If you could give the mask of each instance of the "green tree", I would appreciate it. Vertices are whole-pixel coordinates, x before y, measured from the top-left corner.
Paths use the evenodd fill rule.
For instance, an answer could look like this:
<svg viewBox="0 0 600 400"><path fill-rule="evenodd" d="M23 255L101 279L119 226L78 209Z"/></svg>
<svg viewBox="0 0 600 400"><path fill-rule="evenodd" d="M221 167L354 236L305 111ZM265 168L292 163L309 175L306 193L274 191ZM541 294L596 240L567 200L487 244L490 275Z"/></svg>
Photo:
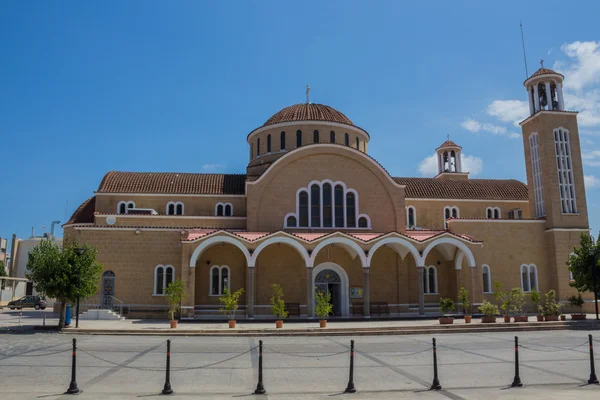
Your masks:
<svg viewBox="0 0 600 400"><path fill-rule="evenodd" d="M61 308L58 329L64 328L66 303L76 301L77 297L86 298L95 294L103 267L96 261L97 249L88 245L81 245L75 240L65 241L62 248L48 240L42 240L29 254L26 276L31 281L38 292L61 302ZM76 248L84 248L84 252L81 256L76 253Z"/></svg>
<svg viewBox="0 0 600 400"><path fill-rule="evenodd" d="M169 309L168 314L170 320L173 321L175 320L175 314L179 312L181 308L181 303L186 297L185 288L184 284L182 280L175 280L169 283L165 291L165 297L169 305Z"/></svg>
<svg viewBox="0 0 600 400"><path fill-rule="evenodd" d="M0 260L0 277L8 276L7 275L7 273L5 267L4 261Z"/></svg>
<svg viewBox="0 0 600 400"><path fill-rule="evenodd" d="M288 317L288 313L285 309L285 303L283 297L283 290L279 284L274 283L271 287L273 295L270 300L272 307L272 313L279 319L283 319Z"/></svg>
<svg viewBox="0 0 600 400"><path fill-rule="evenodd" d="M600 279L599 256L600 258L600 240L596 240L590 235L582 232L580 240L580 247L575 247L573 254L570 255L567 262L568 267L573 276L573 282L570 283L570 286L575 288L580 292L593 292L593 276L592 269L594 265L597 270L597 275Z"/></svg>

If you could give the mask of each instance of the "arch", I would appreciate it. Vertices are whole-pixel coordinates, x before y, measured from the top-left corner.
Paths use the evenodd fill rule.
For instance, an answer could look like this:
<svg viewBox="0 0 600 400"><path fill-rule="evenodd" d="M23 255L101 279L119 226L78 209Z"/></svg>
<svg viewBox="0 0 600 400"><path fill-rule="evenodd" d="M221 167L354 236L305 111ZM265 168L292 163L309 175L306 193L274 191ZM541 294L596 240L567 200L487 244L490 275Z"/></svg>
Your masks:
<svg viewBox="0 0 600 400"><path fill-rule="evenodd" d="M311 258L308 267L313 267L316 257L321 249L331 244L339 244L354 258L358 255L360 258L362 267L367 268L369 267L365 253L363 249L355 242L349 239L342 237L333 237L325 240L318 244L312 252Z"/></svg>
<svg viewBox="0 0 600 400"><path fill-rule="evenodd" d="M311 296L313 303L313 310L315 307L315 295L314 297L315 280L319 273L325 270L329 269L337 273L341 280L340 287L341 285L342 307L342 316L346 318L349 314L349 279L347 274L345 270L339 265L335 263L331 262L324 262L313 268L311 287L313 292Z"/></svg>
<svg viewBox="0 0 600 400"><path fill-rule="evenodd" d="M436 246L442 244L449 244L453 245L464 252L464 255L466 255L470 268L475 268L476 266L474 257L470 249L462 242L456 239L448 237L443 237L434 240L433 242L429 243L423 252L423 256L421 258L421 265L425 265L425 261L430 251Z"/></svg>
<svg viewBox="0 0 600 400"><path fill-rule="evenodd" d="M381 247L386 245L390 245L395 251L399 253L403 260L409 251L413 256L417 265L420 260L420 255L418 251L413 244L405 239L397 237L389 237L379 241L369 249L368 254L366 267L370 267L371 263L373 257L375 252ZM403 253L396 246L401 246L408 251Z"/></svg>
<svg viewBox="0 0 600 400"><path fill-rule="evenodd" d="M230 236L219 235L211 237L202 242L193 252L190 258L190 268L195 268L197 260L204 250L214 245L222 243L232 244L233 245L242 251L246 259L248 267L254 267L254 262L250 253L248 249L238 240Z"/></svg>
<svg viewBox="0 0 600 400"><path fill-rule="evenodd" d="M458 251L455 257L455 270L462 270L462 265L465 253L461 250L458 250Z"/></svg>
<svg viewBox="0 0 600 400"><path fill-rule="evenodd" d="M258 257L262 250L270 245L274 244L281 243L288 245L295 249L301 255L305 262L307 266L312 266L311 258L307 250L297 241L291 238L287 237L283 237L278 237L270 238L259 244L259 246L253 251L252 258L252 266L254 266Z"/></svg>

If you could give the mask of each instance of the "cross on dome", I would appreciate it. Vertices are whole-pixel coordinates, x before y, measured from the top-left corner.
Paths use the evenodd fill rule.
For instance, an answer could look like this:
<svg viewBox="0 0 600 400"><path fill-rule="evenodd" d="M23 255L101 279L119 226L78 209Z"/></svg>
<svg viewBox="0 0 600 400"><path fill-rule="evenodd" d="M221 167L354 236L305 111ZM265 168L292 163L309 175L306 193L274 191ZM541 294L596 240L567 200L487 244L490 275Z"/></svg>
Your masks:
<svg viewBox="0 0 600 400"><path fill-rule="evenodd" d="M542 58L540 61L541 68L544 68L544 64L543 66L544 61Z"/></svg>
<svg viewBox="0 0 600 400"><path fill-rule="evenodd" d="M309 96L310 92L310 86L308 83L306 86L306 104L310 104L310 100Z"/></svg>

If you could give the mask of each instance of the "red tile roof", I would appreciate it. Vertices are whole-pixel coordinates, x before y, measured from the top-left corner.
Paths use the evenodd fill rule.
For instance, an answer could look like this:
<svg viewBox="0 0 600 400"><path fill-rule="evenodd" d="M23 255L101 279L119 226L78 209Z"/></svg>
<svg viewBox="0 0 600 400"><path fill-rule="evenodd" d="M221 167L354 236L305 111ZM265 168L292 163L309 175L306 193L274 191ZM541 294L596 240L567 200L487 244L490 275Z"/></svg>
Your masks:
<svg viewBox="0 0 600 400"><path fill-rule="evenodd" d="M564 78L565 77L561 74L553 70L542 67L535 72L528 78L527 78L525 82L530 79L540 76L545 75L559 75Z"/></svg>
<svg viewBox="0 0 600 400"><path fill-rule="evenodd" d="M97 193L137 193L160 194L220 194L241 195L245 194L245 188L246 174L213 174L191 173L156 173L111 171L105 175L98 188Z"/></svg>
<svg viewBox="0 0 600 400"><path fill-rule="evenodd" d="M399 184L406 185L405 198L428 198L451 199L474 199L497 200L528 200L528 189L526 185L516 180L471 179L459 180L449 180L430 178L412 178L394 177L393 179Z"/></svg>
<svg viewBox="0 0 600 400"><path fill-rule="evenodd" d="M263 126L271 125L284 122L301 121L323 121L340 123L353 126L354 125L351 120L342 113L329 106L321 104L304 103L302 104L296 104L285 108L276 113L263 124Z"/></svg>
<svg viewBox="0 0 600 400"><path fill-rule="evenodd" d="M79 224L94 223L95 200L95 196L88 199L81 204L66 223L65 225L74 224Z"/></svg>
<svg viewBox="0 0 600 400"><path fill-rule="evenodd" d="M454 147L459 148L463 148L452 141L450 140L448 140L443 143L443 144L438 147L438 149L441 148Z"/></svg>

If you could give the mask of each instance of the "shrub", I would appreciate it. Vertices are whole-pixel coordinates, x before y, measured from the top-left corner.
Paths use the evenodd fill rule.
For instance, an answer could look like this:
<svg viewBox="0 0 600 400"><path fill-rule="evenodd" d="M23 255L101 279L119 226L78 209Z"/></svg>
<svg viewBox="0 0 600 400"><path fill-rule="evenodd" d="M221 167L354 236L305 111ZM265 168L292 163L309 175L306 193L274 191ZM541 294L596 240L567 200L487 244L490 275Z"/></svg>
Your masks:
<svg viewBox="0 0 600 400"><path fill-rule="evenodd" d="M453 311L455 307L454 302L452 299L448 298L442 298L440 301L440 308L441 312L445 315L451 311Z"/></svg>
<svg viewBox="0 0 600 400"><path fill-rule="evenodd" d="M552 289L545 294L544 315L549 315L547 316L553 315L557 316L561 314L560 313L561 305L557 302L556 297L556 293L554 289Z"/></svg>
<svg viewBox="0 0 600 400"><path fill-rule="evenodd" d="M494 294L495 298L499 301L501 310L503 315L508 315L511 309L511 297L509 292L502 290L502 285L499 281L494 282L495 289Z"/></svg>
<svg viewBox="0 0 600 400"><path fill-rule="evenodd" d="M543 307L541 303L541 298L540 294L536 289L532 289L530 296L530 299L539 314L543 314Z"/></svg>
<svg viewBox="0 0 600 400"><path fill-rule="evenodd" d="M238 307L239 298L244 291L243 287L239 289L235 292L231 292L229 289L225 288L223 291L223 295L218 300L223 304L224 308L220 309L219 311L224 314L228 316L229 320L235 320L235 312L237 311Z"/></svg>
<svg viewBox="0 0 600 400"><path fill-rule="evenodd" d="M568 299L571 305L575 307L579 308L579 313L583 312L582 311L582 308L584 304L584 301L581 295L581 293L579 293L578 296L572 296Z"/></svg>
<svg viewBox="0 0 600 400"><path fill-rule="evenodd" d="M180 311L181 302L185 299L185 288L184 284L182 280L174 280L168 284L165 290L165 297L169 305L169 309L168 313L170 320L175 321L175 314Z"/></svg>
<svg viewBox="0 0 600 400"><path fill-rule="evenodd" d="M319 290L321 289L316 288L315 293L316 308L315 311L316 315L322 319L324 319L333 312L333 304L331 304L331 292L327 290L328 291Z"/></svg>
<svg viewBox="0 0 600 400"><path fill-rule="evenodd" d="M510 292L510 297L511 311L518 315L523 315L523 309L525 302L525 294L521 288L513 288Z"/></svg>
<svg viewBox="0 0 600 400"><path fill-rule="evenodd" d="M484 300L480 306L477 308L487 317L491 317L495 316L499 314L499 311L498 306L486 300Z"/></svg>
<svg viewBox="0 0 600 400"><path fill-rule="evenodd" d="M467 315L470 314L470 304L468 295L468 291L463 287L461 287L458 293L458 301L462 306L463 310L463 314Z"/></svg>
<svg viewBox="0 0 600 400"><path fill-rule="evenodd" d="M287 317L289 313L285 309L285 303L283 299L283 294L284 296L283 290L279 284L274 283L271 286L273 294L270 300L272 307L272 313L279 319L283 319Z"/></svg>

